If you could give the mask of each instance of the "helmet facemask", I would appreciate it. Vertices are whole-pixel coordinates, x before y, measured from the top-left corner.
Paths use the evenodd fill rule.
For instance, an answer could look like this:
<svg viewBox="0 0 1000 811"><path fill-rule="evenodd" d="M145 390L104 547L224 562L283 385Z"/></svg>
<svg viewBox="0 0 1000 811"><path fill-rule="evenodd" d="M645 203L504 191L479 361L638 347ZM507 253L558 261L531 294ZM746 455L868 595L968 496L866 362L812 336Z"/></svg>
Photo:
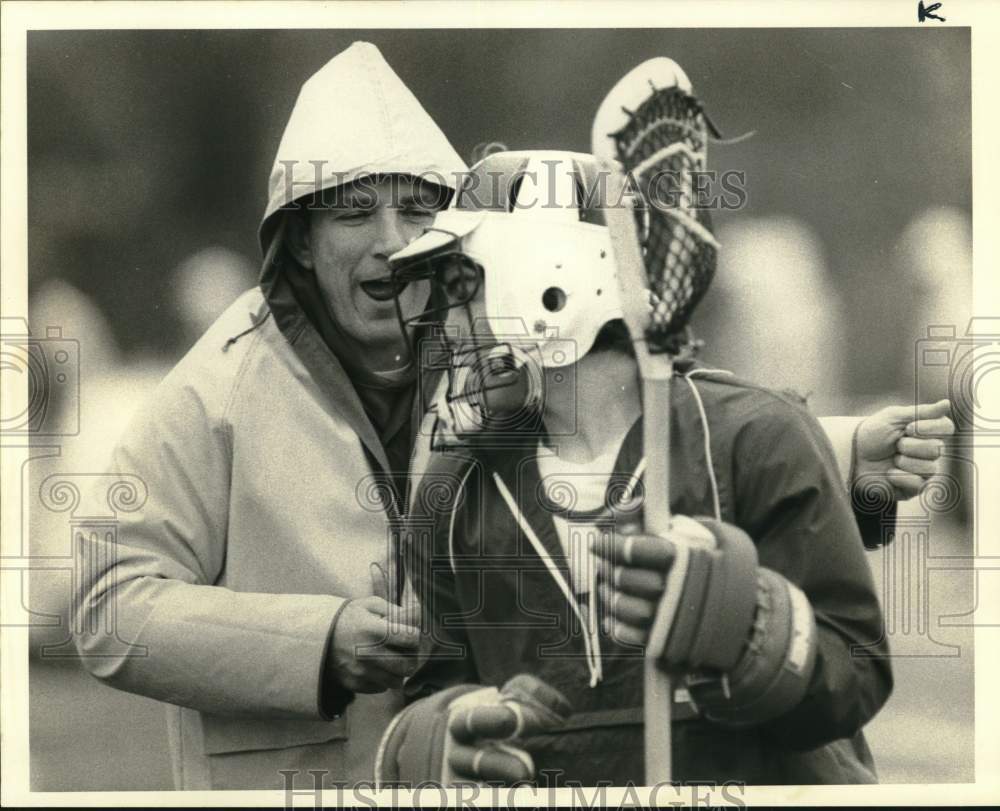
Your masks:
<svg viewBox="0 0 1000 811"><path fill-rule="evenodd" d="M457 234L454 243L435 253L392 265L392 280L400 288L413 281L428 280L432 289L427 310L407 319L397 305L397 313L403 333L411 337L411 349L423 372L443 372L446 379L439 398L429 407L436 417L431 443L434 449L468 445L475 440L497 442L512 437L539 436L543 382L540 352L535 343L496 336L484 311L482 298L485 270L472 256L460 250Z"/></svg>

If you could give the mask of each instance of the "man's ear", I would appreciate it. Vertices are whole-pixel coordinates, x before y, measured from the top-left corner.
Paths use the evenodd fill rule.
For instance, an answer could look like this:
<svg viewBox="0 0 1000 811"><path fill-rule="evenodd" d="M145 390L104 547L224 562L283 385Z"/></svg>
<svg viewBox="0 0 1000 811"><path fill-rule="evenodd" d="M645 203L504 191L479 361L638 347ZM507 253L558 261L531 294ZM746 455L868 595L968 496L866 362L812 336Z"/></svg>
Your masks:
<svg viewBox="0 0 1000 811"><path fill-rule="evenodd" d="M288 221L286 227L286 245L292 256L301 267L311 270L315 268L311 248L310 219L307 211L288 212Z"/></svg>

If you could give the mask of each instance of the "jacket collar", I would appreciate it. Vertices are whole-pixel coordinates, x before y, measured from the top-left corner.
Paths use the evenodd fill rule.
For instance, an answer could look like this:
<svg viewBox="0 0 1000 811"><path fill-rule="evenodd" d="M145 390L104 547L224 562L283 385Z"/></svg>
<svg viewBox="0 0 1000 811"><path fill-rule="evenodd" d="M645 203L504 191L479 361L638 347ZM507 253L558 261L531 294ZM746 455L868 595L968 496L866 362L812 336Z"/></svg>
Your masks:
<svg viewBox="0 0 1000 811"><path fill-rule="evenodd" d="M380 438L366 413L360 398L349 376L339 360L326 343L297 300L291 285L282 269L280 241L282 236L279 232L275 237L275 250L269 250L263 267L259 284L277 326L337 413L359 437L365 447L384 471L390 470L390 464Z"/></svg>

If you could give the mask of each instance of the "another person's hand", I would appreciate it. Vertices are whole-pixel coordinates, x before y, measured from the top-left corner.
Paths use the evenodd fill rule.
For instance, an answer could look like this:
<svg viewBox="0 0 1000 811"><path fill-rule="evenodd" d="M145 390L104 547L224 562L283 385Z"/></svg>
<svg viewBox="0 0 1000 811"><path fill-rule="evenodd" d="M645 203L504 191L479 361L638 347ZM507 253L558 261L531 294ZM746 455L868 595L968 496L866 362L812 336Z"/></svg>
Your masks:
<svg viewBox="0 0 1000 811"><path fill-rule="evenodd" d="M436 692L406 706L386 729L378 748L374 773L377 784L398 783L418 785L430 780L448 787L472 782L511 785L533 780L536 765L520 739L544 733L558 732L571 715L572 707L562 693L531 674L523 673L513 677L499 689L491 686L460 684Z"/></svg>
<svg viewBox="0 0 1000 811"><path fill-rule="evenodd" d="M682 676L690 695L705 717L718 723L740 725L767 722L794 707L804 696L816 658L817 636L815 619L809 599L796 585L774 570L759 566L755 543L741 528L723 521L674 515L666 537L634 533L634 527L618 527L612 538L597 540L592 549L601 558L598 578L606 632L619 641L648 647L645 654L667 672ZM667 635L663 639L651 636L681 545L687 550L687 570L679 588Z"/></svg>
<svg viewBox="0 0 1000 811"><path fill-rule="evenodd" d="M667 583L666 578L674 562L676 543L715 545L714 537L702 525L687 516L675 515L672 519L671 531L665 538L643 533L638 525L627 523L617 526L612 544L596 542L592 550L601 558L598 570L598 592L604 606L603 617L604 630L620 642L636 645L645 645Z"/></svg>
<svg viewBox="0 0 1000 811"><path fill-rule="evenodd" d="M531 674L521 674L508 681L495 697L485 691L460 698L451 705L447 731L451 739L447 757L447 768L453 780L510 785L532 780L535 776L535 767L531 755L518 745L519 739L557 730L570 716L572 709L565 697L557 690Z"/></svg>
<svg viewBox="0 0 1000 811"><path fill-rule="evenodd" d="M953 434L956 428L950 417L951 407L949 400L945 399L935 403L912 406L891 406L878 411L861 422L855 434L852 487L872 484L873 479L882 479L889 484L898 500L905 500L918 495L932 477L940 472L943 438Z"/></svg>

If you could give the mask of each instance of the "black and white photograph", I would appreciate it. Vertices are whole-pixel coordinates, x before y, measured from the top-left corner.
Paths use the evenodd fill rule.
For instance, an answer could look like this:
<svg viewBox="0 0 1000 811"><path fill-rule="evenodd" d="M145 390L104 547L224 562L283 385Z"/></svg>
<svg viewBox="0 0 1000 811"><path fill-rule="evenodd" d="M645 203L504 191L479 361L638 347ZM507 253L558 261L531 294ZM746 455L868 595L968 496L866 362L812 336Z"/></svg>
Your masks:
<svg viewBox="0 0 1000 811"><path fill-rule="evenodd" d="M999 615L1000 325L995 76L999 14L985 3L876 3L204 3L3 3L2 240L2 736L4 805L370 805L748 806L760 803L983 804L1000 800L997 670Z"/></svg>

